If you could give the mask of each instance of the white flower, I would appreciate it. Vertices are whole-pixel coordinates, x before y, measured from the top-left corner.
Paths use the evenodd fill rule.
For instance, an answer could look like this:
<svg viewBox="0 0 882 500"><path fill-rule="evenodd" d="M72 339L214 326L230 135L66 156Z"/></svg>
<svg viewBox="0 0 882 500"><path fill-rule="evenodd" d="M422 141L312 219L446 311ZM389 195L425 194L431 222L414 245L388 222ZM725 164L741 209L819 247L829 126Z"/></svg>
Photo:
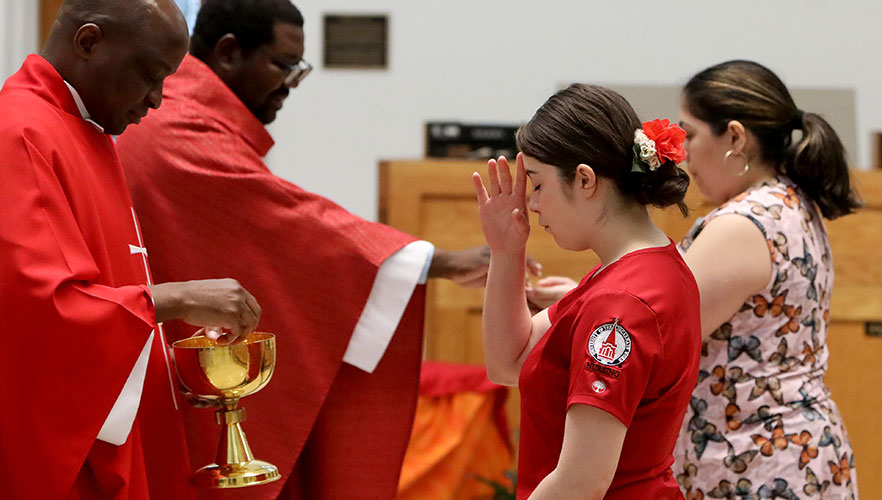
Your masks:
<svg viewBox="0 0 882 500"><path fill-rule="evenodd" d="M649 139L645 134L642 129L637 128L635 131L634 136L634 140L635 144L641 144L647 142L654 142Z"/></svg>
<svg viewBox="0 0 882 500"><path fill-rule="evenodd" d="M661 166L661 162L657 154L655 142L646 136L642 129L635 130L634 141L639 148L639 159L648 165L652 172Z"/></svg>

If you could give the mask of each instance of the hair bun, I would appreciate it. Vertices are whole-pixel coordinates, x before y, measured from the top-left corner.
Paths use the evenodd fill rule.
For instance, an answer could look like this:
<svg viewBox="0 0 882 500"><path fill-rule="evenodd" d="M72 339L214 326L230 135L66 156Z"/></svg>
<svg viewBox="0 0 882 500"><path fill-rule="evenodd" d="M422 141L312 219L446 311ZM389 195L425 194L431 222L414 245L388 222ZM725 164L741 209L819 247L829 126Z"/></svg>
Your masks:
<svg viewBox="0 0 882 500"><path fill-rule="evenodd" d="M648 172L633 171L619 183L624 191L630 193L637 202L646 205L651 205L661 208L676 205L684 216L688 215L688 208L684 200L687 191L690 184L690 176L674 162L668 161L663 164L656 170Z"/></svg>

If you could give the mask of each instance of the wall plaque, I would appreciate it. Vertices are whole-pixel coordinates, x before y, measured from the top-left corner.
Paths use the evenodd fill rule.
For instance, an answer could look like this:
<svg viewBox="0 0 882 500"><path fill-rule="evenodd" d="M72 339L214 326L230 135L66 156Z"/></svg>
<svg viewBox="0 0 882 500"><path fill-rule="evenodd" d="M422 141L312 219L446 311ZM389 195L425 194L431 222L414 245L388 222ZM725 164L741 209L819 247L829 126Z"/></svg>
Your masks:
<svg viewBox="0 0 882 500"><path fill-rule="evenodd" d="M335 15L325 14L324 19L324 64L325 68L384 69L388 67L388 17L384 15Z"/></svg>

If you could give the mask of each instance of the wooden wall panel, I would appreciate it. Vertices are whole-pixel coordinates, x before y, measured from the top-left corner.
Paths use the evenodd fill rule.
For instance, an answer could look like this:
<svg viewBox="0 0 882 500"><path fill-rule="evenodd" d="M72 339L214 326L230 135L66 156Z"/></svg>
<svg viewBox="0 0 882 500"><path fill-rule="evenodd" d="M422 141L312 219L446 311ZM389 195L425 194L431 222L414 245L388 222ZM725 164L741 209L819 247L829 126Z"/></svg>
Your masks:
<svg viewBox="0 0 882 500"><path fill-rule="evenodd" d="M882 438L879 433L882 428L882 338L867 338L863 322L833 320L828 330L829 368L825 381L831 390L831 396L839 408L849 434L854 453L861 500L882 500ZM837 283L834 287L834 297L836 293Z"/></svg>
<svg viewBox="0 0 882 500"><path fill-rule="evenodd" d="M837 320L850 321L869 321L882 319L882 261L882 208L869 206L860 212L828 223L827 226L833 254L834 270L834 286L831 310L832 317Z"/></svg>
<svg viewBox="0 0 882 500"><path fill-rule="evenodd" d="M864 334L864 322L882 321L882 172L854 172L855 183L868 207L861 212L827 224L834 256L835 283L828 341L830 356L827 382L842 413L855 448L861 498L865 500L882 500L882 435L879 431L882 405L882 338L871 338ZM407 162L385 162L380 165L381 221L447 249L461 249L483 243L470 176L473 171L487 172L484 162L427 160ZM481 326L482 290L465 290L446 281L430 282L427 304L426 359L466 363L482 363ZM590 252L575 253L561 250L541 227L533 226L527 251L543 263L545 273L581 277L598 261ZM685 220L675 208L652 211L654 221L676 241L684 236L696 218L707 213L711 207L693 187L687 195L687 202L693 210ZM512 390L508 406L509 420L515 433L518 427L519 399L516 388Z"/></svg>
<svg viewBox="0 0 882 500"><path fill-rule="evenodd" d="M882 322L882 171L854 173L855 183L866 207L857 213L827 223L834 263L834 283L828 341L830 357L826 381L845 422L854 450L861 500L882 500L882 384L882 337L869 337L866 332L866 323Z"/></svg>
<svg viewBox="0 0 882 500"><path fill-rule="evenodd" d="M40 36L39 47L42 48L50 31L56 17L59 8L64 0L40 0Z"/></svg>

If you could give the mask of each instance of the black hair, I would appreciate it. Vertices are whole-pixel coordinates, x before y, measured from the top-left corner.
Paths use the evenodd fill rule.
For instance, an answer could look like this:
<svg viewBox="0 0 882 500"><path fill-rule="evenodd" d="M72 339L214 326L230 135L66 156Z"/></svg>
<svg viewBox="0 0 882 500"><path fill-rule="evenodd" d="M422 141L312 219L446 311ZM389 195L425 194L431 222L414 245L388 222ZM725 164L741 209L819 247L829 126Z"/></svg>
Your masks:
<svg viewBox="0 0 882 500"><path fill-rule="evenodd" d="M300 11L288 0L205 0L199 10L191 39L190 54L204 61L220 39L227 34L233 34L243 51L248 52L273 42L274 36L273 28L276 22L285 22L302 28L304 21Z"/></svg>
<svg viewBox="0 0 882 500"><path fill-rule="evenodd" d="M823 117L817 114L799 110L783 82L769 69L753 61L733 60L710 67L695 75L683 88L684 106L695 117L709 124L713 133L719 135L726 130L730 121L736 120L753 133L759 144L761 158L775 167L778 173L788 176L817 205L824 217L832 219L851 213L861 206L851 187L845 150L837 134ZM797 142L793 141L793 130L802 130L802 136Z"/></svg>
<svg viewBox="0 0 882 500"><path fill-rule="evenodd" d="M609 89L595 85L573 84L550 97L536 112L529 122L518 130L516 138L518 148L525 154L547 164L555 166L562 179L570 184L575 178L576 168L581 164L587 164L601 177L612 179L621 193L641 204L665 207L676 204L685 216L688 212L684 197L689 185L689 175L670 160L653 171L633 171L635 131L641 127L641 123L631 105L619 94Z"/></svg>

